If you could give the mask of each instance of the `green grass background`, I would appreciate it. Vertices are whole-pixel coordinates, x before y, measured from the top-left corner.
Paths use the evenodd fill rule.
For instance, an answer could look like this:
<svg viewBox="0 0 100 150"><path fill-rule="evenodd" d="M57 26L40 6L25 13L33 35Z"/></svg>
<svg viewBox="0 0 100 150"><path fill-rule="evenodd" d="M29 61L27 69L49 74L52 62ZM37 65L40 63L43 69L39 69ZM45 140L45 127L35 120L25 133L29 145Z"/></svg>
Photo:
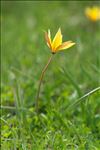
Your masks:
<svg viewBox="0 0 100 150"><path fill-rule="evenodd" d="M100 72L100 21L94 23L87 19L84 12L86 7L95 5L100 6L100 1L25 1L2 1L1 14L0 23L1 21L1 71L2 75L1 82L1 130L2 128L1 137L1 146L2 150L100 150L100 91L97 91L84 99L82 102L69 108L69 106L76 102L78 98L100 86L99 82ZM50 28L53 38L59 27L61 27L64 41L71 40L77 44L69 49L56 54L46 73L41 89L40 97L39 116L36 115L34 108L38 83L42 69L47 62L51 52L47 46L44 37L44 30L46 31Z"/></svg>

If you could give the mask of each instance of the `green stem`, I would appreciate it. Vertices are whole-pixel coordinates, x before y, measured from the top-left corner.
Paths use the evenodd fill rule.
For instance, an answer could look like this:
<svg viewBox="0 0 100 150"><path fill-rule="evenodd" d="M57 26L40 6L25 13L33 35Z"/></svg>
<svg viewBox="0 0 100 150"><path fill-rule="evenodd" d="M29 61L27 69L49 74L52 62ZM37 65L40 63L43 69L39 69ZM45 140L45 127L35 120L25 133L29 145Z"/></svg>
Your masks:
<svg viewBox="0 0 100 150"><path fill-rule="evenodd" d="M41 86L42 81L46 71L52 59L53 55L54 54L52 54L49 59L46 65L43 69L40 77L38 89L37 94L35 108L36 106L36 111L38 114L39 101L39 97Z"/></svg>

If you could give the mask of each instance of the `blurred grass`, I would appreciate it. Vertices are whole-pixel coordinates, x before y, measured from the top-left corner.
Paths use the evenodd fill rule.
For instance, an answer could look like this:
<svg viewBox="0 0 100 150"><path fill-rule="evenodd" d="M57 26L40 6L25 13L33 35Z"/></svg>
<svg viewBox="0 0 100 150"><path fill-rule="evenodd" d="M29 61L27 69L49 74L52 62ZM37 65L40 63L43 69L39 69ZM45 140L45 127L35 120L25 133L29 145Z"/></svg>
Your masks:
<svg viewBox="0 0 100 150"><path fill-rule="evenodd" d="M97 5L100 6L100 2L96 1L56 1L52 2L48 1L37 2L27 1L20 2L16 1L15 2L9 1L2 1L1 20L1 50L2 48L1 54L2 58L1 69L2 76L1 87L2 96L1 94L2 132L2 150L18 149L22 150L31 149L41 150L45 149L64 150L66 149L71 150L77 149L82 150L100 150L100 145L99 141L100 135L100 112L99 108L100 104L100 92L98 91L86 98L82 105L78 105L69 111L65 108L72 104L80 97L94 89L100 86L100 43L99 45L100 37L100 22L96 22L95 25L85 17L84 11L87 6ZM38 85L38 81L42 69L46 63L50 54L50 51L46 45L44 37L44 30L50 29L53 35L56 33L59 27L61 27L64 40L71 40L77 43L76 45L69 49L55 55L55 57L48 69L42 87L40 95L40 114L38 118L34 111L34 104Z"/></svg>

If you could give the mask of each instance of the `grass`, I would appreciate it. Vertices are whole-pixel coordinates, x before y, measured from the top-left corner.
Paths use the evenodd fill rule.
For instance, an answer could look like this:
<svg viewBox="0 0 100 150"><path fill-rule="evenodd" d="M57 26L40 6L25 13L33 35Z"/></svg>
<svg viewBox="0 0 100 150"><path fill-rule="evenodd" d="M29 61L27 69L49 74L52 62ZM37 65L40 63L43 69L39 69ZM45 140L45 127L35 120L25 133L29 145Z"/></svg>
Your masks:
<svg viewBox="0 0 100 150"><path fill-rule="evenodd" d="M100 150L100 108L99 110L100 102L100 54L100 46L99 42L100 30L100 23L99 21L94 24L86 18L84 11L87 6L96 5L100 5L100 2L88 1L79 2L81 1L56 1L52 2L48 1L40 2L25 1L21 2L2 1L1 19L0 19L2 27L1 34L2 39L1 44L2 52L1 50L2 57L1 70L2 74L1 87L1 137L1 149L4 150L73 150ZM54 58L47 71L42 86L40 95L39 116L35 112L35 102L39 79L41 72L47 61L50 55L50 51L46 45L44 38L44 30L50 28L52 33L56 33L59 27L61 27L64 40L71 40L77 44L69 49L55 55Z"/></svg>

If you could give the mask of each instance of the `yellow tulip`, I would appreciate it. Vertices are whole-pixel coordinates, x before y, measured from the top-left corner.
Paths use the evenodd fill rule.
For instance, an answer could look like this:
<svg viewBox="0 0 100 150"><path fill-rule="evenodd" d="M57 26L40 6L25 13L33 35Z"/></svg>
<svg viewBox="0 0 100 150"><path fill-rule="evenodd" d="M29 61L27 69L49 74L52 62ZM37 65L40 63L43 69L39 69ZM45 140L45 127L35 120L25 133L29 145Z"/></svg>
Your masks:
<svg viewBox="0 0 100 150"><path fill-rule="evenodd" d="M51 38L51 34L49 29L48 32L45 32L45 38L48 46L51 50L51 51L53 54L57 52L62 50L67 49L74 45L75 43L71 41L67 41L63 43L62 42L62 35L61 30L59 27L58 31L55 36L53 40Z"/></svg>
<svg viewBox="0 0 100 150"><path fill-rule="evenodd" d="M52 55L61 50L62 50L66 49L74 45L74 44L76 44L71 41L69 41L62 43L62 37L61 30L59 27L58 31L55 36L53 40L51 40L51 36L50 31L49 29L47 34L47 32L45 32L45 36L48 47L50 48L52 53L47 63L43 69L40 77L38 89L37 93L35 107L36 107L36 111L38 114L39 104L39 96L42 82L43 78L48 67L50 63L51 62L54 55Z"/></svg>
<svg viewBox="0 0 100 150"><path fill-rule="evenodd" d="M91 21L96 22L98 20L100 20L100 8L95 6L91 7L92 8L88 7L87 7L85 11L85 13L88 19L89 18Z"/></svg>

